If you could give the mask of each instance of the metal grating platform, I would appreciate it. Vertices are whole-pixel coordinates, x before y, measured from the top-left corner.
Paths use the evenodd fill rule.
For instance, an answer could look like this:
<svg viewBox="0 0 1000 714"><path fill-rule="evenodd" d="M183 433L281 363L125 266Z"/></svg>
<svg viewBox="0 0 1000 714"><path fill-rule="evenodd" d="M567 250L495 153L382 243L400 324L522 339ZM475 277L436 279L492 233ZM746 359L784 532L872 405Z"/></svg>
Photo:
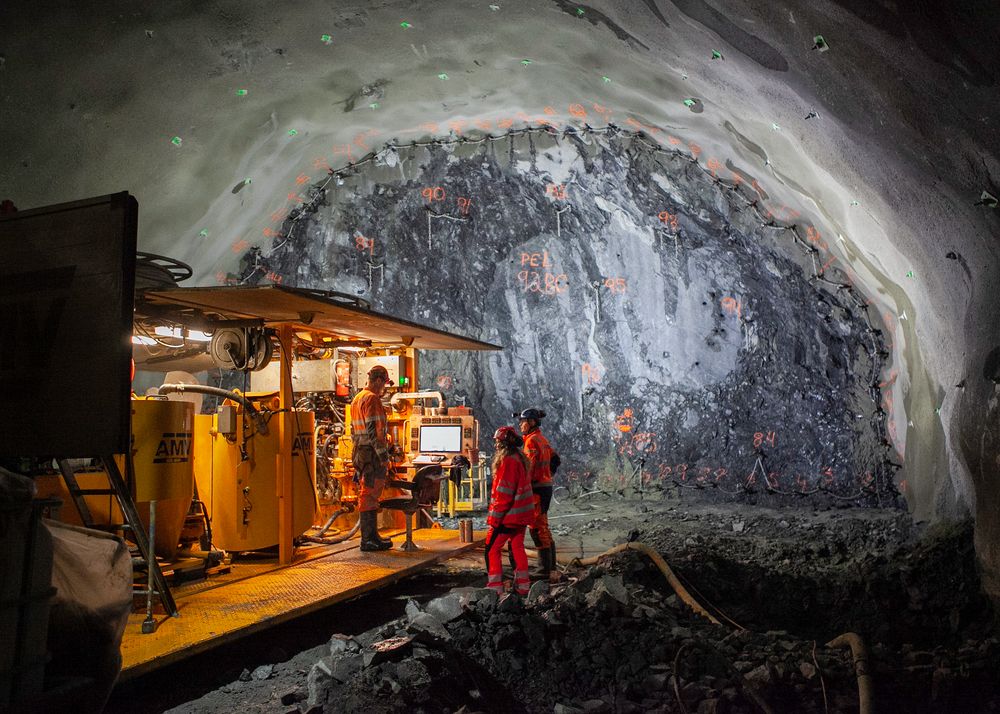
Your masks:
<svg viewBox="0 0 1000 714"><path fill-rule="evenodd" d="M145 614L137 611L131 615L122 642L123 665L120 681L127 680L241 637L389 584L453 556L482 545L481 539L469 544L459 543L457 530L422 529L414 532L413 539L422 549L416 552L390 551L363 553L356 547L337 546L324 555L311 554L295 564L208 588L185 593L181 588L176 597L180 616L174 619L159 614L157 632L146 635L139 633ZM397 547L403 542L400 537L393 540Z"/></svg>

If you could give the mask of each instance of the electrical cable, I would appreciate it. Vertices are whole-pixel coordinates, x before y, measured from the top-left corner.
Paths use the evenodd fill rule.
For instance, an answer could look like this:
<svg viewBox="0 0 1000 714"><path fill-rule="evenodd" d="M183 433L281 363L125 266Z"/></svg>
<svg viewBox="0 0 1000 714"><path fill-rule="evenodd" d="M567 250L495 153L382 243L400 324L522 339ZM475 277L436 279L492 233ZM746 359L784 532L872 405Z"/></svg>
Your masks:
<svg viewBox="0 0 1000 714"><path fill-rule="evenodd" d="M267 435L268 431L267 423L268 419L243 395L231 390L199 384L195 385L178 383L174 384L162 384L156 392L160 395L189 392L217 396L227 398L239 403L243 408L245 413L250 415L261 434Z"/></svg>

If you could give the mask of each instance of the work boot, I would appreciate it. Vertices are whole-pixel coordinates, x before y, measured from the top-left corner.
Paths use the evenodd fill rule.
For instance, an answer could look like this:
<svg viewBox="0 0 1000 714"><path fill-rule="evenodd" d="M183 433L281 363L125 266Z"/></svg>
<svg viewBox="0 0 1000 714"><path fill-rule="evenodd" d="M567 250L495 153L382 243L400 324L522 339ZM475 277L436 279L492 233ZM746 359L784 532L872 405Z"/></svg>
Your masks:
<svg viewBox="0 0 1000 714"><path fill-rule="evenodd" d="M537 559L538 563L536 568L531 571L531 577L537 579L547 579L551 568L549 564L550 558L551 548L537 548Z"/></svg>
<svg viewBox="0 0 1000 714"><path fill-rule="evenodd" d="M378 537L375 511L366 511L360 513L361 529L361 539L360 550L366 552L387 550L392 547L391 541L387 544Z"/></svg>
<svg viewBox="0 0 1000 714"><path fill-rule="evenodd" d="M557 553L554 543L548 550L548 561L547 565L549 570L548 576L550 581L557 582L562 578L562 573L558 570Z"/></svg>
<svg viewBox="0 0 1000 714"><path fill-rule="evenodd" d="M391 539L381 537L378 530L377 519L378 512L374 511L372 519L373 525L372 532L375 540L382 544L385 549L391 549L393 546Z"/></svg>

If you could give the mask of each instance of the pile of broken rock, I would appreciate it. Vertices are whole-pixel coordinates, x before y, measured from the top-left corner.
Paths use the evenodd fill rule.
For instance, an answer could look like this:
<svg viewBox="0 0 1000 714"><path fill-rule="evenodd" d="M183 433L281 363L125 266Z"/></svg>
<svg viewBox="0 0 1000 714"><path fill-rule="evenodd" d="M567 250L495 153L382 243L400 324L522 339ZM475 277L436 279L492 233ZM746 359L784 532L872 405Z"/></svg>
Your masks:
<svg viewBox="0 0 1000 714"><path fill-rule="evenodd" d="M848 711L857 707L857 690L848 654L788 636L785 632L751 633L711 624L690 612L675 597L643 584L645 564L627 556L610 564L625 567L640 577L595 567L562 584L535 583L526 599L476 588L459 588L422 606L410 600L405 617L353 638L334 634L327 653L310 670L301 710L315 712L557 712L696 712L700 714L754 712L760 697L779 711L824 712L824 696L829 711Z"/></svg>

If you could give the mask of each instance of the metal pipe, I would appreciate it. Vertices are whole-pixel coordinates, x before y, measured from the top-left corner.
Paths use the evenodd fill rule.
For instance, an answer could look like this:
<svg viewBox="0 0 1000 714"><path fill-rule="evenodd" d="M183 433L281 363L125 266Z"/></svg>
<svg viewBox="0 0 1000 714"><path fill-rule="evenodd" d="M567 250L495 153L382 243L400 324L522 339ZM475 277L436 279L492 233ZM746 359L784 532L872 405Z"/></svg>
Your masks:
<svg viewBox="0 0 1000 714"><path fill-rule="evenodd" d="M146 559L147 577L146 600L146 616L141 625L141 633L150 634L156 630L156 624L152 614L152 599L154 591L155 543L156 517L156 500L151 500L150 505L150 515L148 555Z"/></svg>
<svg viewBox="0 0 1000 714"><path fill-rule="evenodd" d="M444 406L444 399L443 394L439 391L420 391L416 392L406 392L394 394L390 399L390 406L394 407L397 401L404 399L423 399L432 398L436 399L438 408Z"/></svg>

